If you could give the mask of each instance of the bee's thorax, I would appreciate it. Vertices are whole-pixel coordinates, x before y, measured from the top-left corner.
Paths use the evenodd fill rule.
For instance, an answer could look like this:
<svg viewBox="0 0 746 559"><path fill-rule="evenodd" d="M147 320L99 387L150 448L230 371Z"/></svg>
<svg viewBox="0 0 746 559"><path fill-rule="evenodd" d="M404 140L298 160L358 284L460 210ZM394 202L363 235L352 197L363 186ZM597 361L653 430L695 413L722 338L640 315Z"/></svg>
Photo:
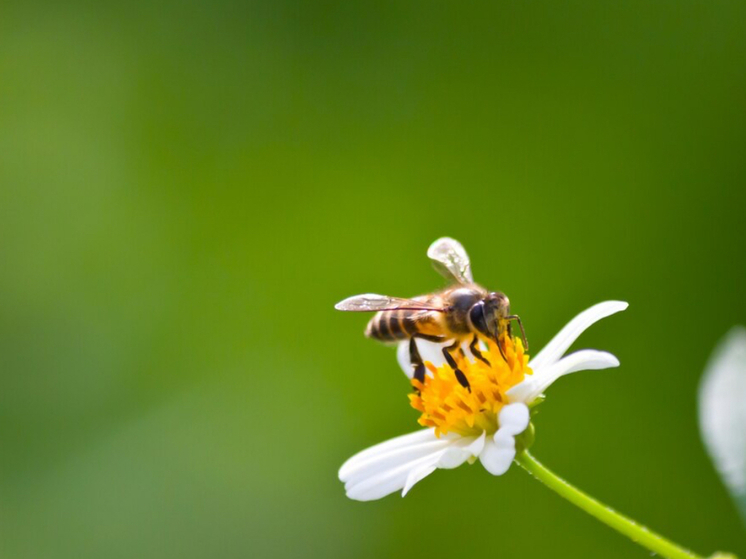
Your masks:
<svg viewBox="0 0 746 559"><path fill-rule="evenodd" d="M474 305L480 301L483 295L477 288L461 287L448 293L446 300L448 304L448 309L445 314L445 319L448 329L454 334L466 335L473 331L469 318L469 314Z"/></svg>

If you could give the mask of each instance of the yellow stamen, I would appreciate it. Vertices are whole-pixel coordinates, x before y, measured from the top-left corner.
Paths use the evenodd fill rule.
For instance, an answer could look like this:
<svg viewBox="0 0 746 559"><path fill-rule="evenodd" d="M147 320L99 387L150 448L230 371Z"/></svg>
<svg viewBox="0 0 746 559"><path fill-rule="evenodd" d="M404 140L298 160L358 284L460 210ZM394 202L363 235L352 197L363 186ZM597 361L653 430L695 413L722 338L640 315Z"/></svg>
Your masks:
<svg viewBox="0 0 746 559"><path fill-rule="evenodd" d="M468 379L471 391L460 384L452 368L446 364L437 368L428 362L426 366L430 373L425 376L424 382L413 379L412 384L419 393L409 395L411 406L422 413L418 421L423 426L434 428L437 436L453 431L465 436L481 434L484 430L490 434L497 430L497 414L507 402L506 392L533 372L528 366L529 357L525 352L520 339L514 340L504 332L499 338L506 359L504 359L494 341L483 340L489 348L481 354L490 362L489 366L481 360L470 360L457 351L452 354L459 368Z"/></svg>

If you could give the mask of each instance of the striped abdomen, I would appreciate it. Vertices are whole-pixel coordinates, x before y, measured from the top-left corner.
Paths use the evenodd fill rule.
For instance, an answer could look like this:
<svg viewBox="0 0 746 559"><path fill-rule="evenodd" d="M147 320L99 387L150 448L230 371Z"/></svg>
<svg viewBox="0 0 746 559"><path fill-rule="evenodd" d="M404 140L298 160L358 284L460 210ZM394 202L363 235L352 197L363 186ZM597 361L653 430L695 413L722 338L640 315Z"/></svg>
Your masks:
<svg viewBox="0 0 746 559"><path fill-rule="evenodd" d="M410 310L395 310L376 313L368 324L365 332L365 336L385 342L391 342L408 339L418 330L414 316L417 315L422 316L422 312L413 312Z"/></svg>

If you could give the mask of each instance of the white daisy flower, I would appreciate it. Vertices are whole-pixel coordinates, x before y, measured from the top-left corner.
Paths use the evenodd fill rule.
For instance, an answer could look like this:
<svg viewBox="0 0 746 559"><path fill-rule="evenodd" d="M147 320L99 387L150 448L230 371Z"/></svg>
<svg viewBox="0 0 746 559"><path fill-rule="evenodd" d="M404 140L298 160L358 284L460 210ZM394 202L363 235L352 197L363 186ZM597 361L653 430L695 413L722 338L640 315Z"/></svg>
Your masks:
<svg viewBox="0 0 746 559"><path fill-rule="evenodd" d="M619 366L619 361L610 353L592 350L582 350L563 357L564 353L585 330L597 321L627 308L627 302L607 301L596 305L581 313L566 325L543 350L530 360L520 340L503 334L500 340L506 359L502 358L496 344L486 339L482 341L483 352L490 364L472 358L467 346L453 356L468 379L470 390L459 383L450 367L442 362L439 345L417 340L418 347L429 371L424 381L411 380L417 392L410 395L411 405L421 413L419 422L425 429L389 440L360 452L346 462L338 472L349 498L362 501L376 500L400 490L404 496L415 484L437 469L449 469L479 460L488 472L500 476L507 471L516 455L516 437L519 447L525 442L519 435L526 433L530 423L530 407L542 399L544 391L561 376L581 370L602 369ZM408 377L412 378L412 367L408 361L405 342L398 353L399 361Z"/></svg>

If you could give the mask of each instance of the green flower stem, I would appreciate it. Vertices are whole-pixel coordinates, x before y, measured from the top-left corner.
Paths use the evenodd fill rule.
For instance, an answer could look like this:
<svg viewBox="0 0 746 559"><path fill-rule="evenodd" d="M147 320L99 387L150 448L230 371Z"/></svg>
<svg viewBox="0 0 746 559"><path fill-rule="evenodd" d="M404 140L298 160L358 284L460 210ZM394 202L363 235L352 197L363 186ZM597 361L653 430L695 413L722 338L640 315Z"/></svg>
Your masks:
<svg viewBox="0 0 746 559"><path fill-rule="evenodd" d="M627 517L606 506L559 477L539 462L527 451L523 451L516 458L517 463L536 478L561 496L607 525L651 551L669 559L703 559L702 557L677 545Z"/></svg>

